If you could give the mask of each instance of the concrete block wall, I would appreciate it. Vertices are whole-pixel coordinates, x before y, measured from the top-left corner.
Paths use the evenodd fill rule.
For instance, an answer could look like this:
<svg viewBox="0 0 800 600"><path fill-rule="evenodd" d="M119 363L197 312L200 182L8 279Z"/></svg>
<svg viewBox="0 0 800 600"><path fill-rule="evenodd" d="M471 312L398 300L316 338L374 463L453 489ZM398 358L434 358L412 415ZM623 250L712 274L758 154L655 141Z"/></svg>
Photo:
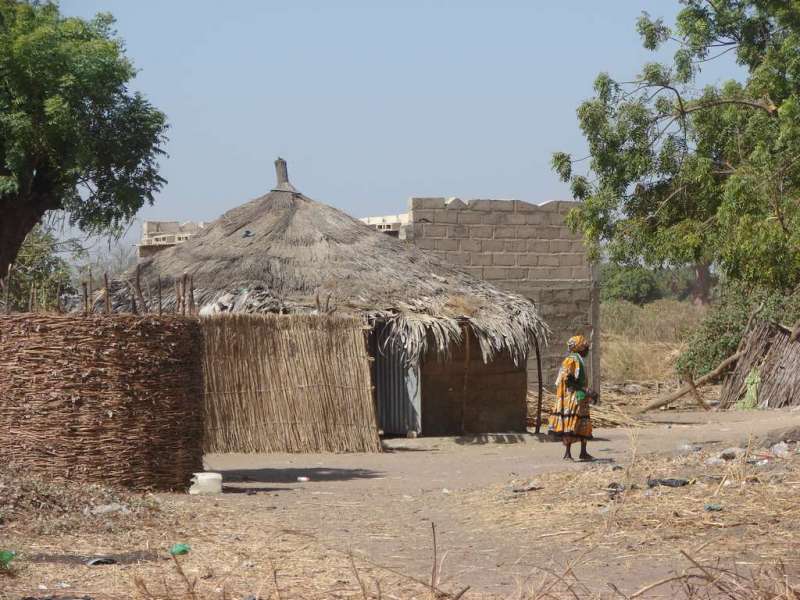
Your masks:
<svg viewBox="0 0 800 600"><path fill-rule="evenodd" d="M575 333L590 334L592 314L592 273L581 238L572 233L563 220L575 202L556 201L538 205L516 200L465 200L440 198L411 198L409 209L409 223L399 232L401 237L478 277L530 298L538 306L540 313L553 330L548 347L543 349L543 380L545 387L552 388L560 362L566 352L566 341ZM536 389L538 380L535 359L532 355L528 364L528 389ZM599 364L599 355L594 362Z"/></svg>

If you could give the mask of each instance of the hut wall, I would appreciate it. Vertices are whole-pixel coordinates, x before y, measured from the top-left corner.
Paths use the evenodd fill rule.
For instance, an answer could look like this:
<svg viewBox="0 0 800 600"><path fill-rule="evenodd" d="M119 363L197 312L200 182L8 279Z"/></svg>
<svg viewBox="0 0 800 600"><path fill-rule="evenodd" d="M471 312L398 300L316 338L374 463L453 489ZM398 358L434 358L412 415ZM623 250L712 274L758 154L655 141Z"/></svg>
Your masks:
<svg viewBox="0 0 800 600"><path fill-rule="evenodd" d="M196 321L174 317L137 317L132 315L84 316L37 314L0 315L0 446L5 460L50 479L66 479L119 485L137 489L186 489L192 473L202 469L202 386L200 329Z"/></svg>
<svg viewBox="0 0 800 600"><path fill-rule="evenodd" d="M443 360L432 352L426 358L421 367L422 411L422 435L438 435L469 434L501 432L524 432L526 428L526 413L527 378L525 364L516 366L507 354L500 354L490 363L483 362L478 351L477 340L470 334L470 340L461 346L453 348L449 357Z"/></svg>
<svg viewBox="0 0 800 600"><path fill-rule="evenodd" d="M536 303L541 315L552 329L549 346L542 348L543 384L552 389L568 338L577 333L588 334L592 331L593 279L583 243L564 223L564 216L576 203L560 201L537 205L515 200L473 200L466 202L441 198L411 198L409 222L399 235L477 277L525 296ZM598 387L600 349L596 339L591 364L593 385ZM528 365L528 381L531 390L537 390L538 380L535 357L531 355ZM593 320L599 328L597 312Z"/></svg>
<svg viewBox="0 0 800 600"><path fill-rule="evenodd" d="M354 318L302 315L222 315L201 320L205 343L204 352L206 424L205 448L210 452L377 452L380 448L370 375L370 362L366 347L364 322Z"/></svg>

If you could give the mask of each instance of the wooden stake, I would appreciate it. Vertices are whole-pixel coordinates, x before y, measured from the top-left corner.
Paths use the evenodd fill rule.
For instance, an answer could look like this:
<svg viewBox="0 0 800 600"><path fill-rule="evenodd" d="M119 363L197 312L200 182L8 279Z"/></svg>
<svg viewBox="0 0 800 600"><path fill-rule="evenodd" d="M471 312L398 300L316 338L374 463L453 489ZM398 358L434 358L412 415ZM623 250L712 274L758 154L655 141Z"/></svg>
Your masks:
<svg viewBox="0 0 800 600"><path fill-rule="evenodd" d="M659 398L637 411L637 415L663 406L691 392L692 388L688 385L676 391L663 397ZM701 386L714 380L722 374L731 365L744 355L740 352L726 359L713 371L703 376L693 383L697 387Z"/></svg>
<svg viewBox="0 0 800 600"><path fill-rule="evenodd" d="M138 309L137 305L136 298L135 288L133 283L129 281L128 284L130 290L131 296L131 305L133 314L138 314Z"/></svg>
<svg viewBox="0 0 800 600"><path fill-rule="evenodd" d="M533 338L536 355L537 364L538 386L537 413L536 418L535 433L539 434L541 429L542 419L543 392L542 367L540 349L538 338L535 334Z"/></svg>
<svg viewBox="0 0 800 600"><path fill-rule="evenodd" d="M189 275L189 314L191 315L195 314L195 303L194 294L193 275Z"/></svg>
<svg viewBox="0 0 800 600"><path fill-rule="evenodd" d="M111 313L111 309L110 288L108 274L104 272L105 301L105 311L107 315Z"/></svg>
<svg viewBox="0 0 800 600"><path fill-rule="evenodd" d="M182 277L181 286L181 295L182 299L181 304L181 312L182 316L186 316L187 308L187 299L186 297L188 285L187 287L188 276L185 272Z"/></svg>
<svg viewBox="0 0 800 600"><path fill-rule="evenodd" d="M175 291L175 307L174 312L179 314L180 310L181 295L180 290L180 284L179 280L174 281Z"/></svg>
<svg viewBox="0 0 800 600"><path fill-rule="evenodd" d="M686 374L687 383L691 390L693 396L696 401L705 411L709 411L710 407L704 402L690 374Z"/></svg>
<svg viewBox="0 0 800 600"><path fill-rule="evenodd" d="M88 305L89 307L88 298L88 287L87 282L83 281L82 284L82 290L84 309L84 315L88 315Z"/></svg>
<svg viewBox="0 0 800 600"><path fill-rule="evenodd" d="M141 286L141 280L140 265L137 264L136 271L134 289L136 296L141 308L142 314L147 313L147 304L142 293Z"/></svg>
<svg viewBox="0 0 800 600"><path fill-rule="evenodd" d="M162 283L160 274L157 279L157 293L158 311L158 315L161 316L163 315L162 302Z"/></svg>
<svg viewBox="0 0 800 600"><path fill-rule="evenodd" d="M57 314L62 312L61 299L62 288L62 284L59 282L57 287L56 296L56 310Z"/></svg>
<svg viewBox="0 0 800 600"><path fill-rule="evenodd" d="M11 310L11 302L10 297L12 278L13 264L9 264L8 269L7 275L5 283L5 304L6 314L10 314Z"/></svg>
<svg viewBox="0 0 800 600"><path fill-rule="evenodd" d="M88 269L88 295L90 306L90 312L93 312L94 305L93 296L94 289L93 288L93 274L90 266Z"/></svg>

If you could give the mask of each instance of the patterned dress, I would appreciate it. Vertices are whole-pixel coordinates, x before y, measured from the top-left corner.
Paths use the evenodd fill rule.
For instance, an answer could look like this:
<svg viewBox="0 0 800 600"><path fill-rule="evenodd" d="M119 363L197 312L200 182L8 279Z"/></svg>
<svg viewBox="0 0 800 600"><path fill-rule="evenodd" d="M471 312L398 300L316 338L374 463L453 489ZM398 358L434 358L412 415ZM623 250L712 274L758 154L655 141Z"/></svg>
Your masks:
<svg viewBox="0 0 800 600"><path fill-rule="evenodd" d="M548 432L560 436L565 443L592 438L592 426L589 405L589 399L586 394L587 382L586 371L582 357L576 353L571 353L563 361L556 383L556 400L549 421Z"/></svg>

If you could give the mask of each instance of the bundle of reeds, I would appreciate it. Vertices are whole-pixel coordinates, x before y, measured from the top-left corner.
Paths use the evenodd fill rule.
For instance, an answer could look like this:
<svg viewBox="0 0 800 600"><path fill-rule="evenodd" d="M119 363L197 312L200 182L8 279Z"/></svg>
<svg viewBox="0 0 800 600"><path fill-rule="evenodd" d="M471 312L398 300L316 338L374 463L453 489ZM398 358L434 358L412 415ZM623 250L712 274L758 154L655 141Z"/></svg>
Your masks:
<svg viewBox="0 0 800 600"><path fill-rule="evenodd" d="M359 319L324 315L225 315L201 319L205 343L205 361L206 450L210 452L379 452L380 445L370 377L370 364L365 342L365 323Z"/></svg>
<svg viewBox="0 0 800 600"><path fill-rule="evenodd" d="M6 460L34 473L42 473L53 479L64 479L120 485L137 489L178 489L187 487L191 474L202 467L202 386L200 329L196 321L178 317L138 317L130 315L92 316L37 314L0 315L0 447Z"/></svg>
<svg viewBox="0 0 800 600"><path fill-rule="evenodd" d="M779 325L766 322L756 322L746 335L742 343L741 354L734 370L724 383L720 403L720 408L731 408L745 395L748 375L754 370L759 374L760 382L757 391L757 399L759 408L778 408L800 405L800 342L791 340L792 330Z"/></svg>

